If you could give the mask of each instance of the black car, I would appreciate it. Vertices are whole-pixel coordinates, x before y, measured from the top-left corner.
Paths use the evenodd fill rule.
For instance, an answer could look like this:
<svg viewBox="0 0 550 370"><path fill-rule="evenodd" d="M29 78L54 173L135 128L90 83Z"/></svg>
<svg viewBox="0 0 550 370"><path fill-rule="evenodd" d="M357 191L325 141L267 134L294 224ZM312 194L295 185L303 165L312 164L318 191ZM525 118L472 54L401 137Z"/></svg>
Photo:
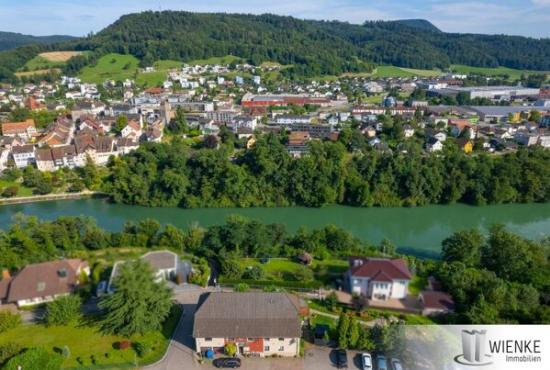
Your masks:
<svg viewBox="0 0 550 370"><path fill-rule="evenodd" d="M340 369L347 369L348 367L348 361L347 354L346 350L342 349L339 349L337 352L338 357L337 358L337 368Z"/></svg>
<svg viewBox="0 0 550 370"><path fill-rule="evenodd" d="M238 358L220 358L222 359L217 359L213 361L213 365L218 368L233 368L233 369L241 367L241 360Z"/></svg>

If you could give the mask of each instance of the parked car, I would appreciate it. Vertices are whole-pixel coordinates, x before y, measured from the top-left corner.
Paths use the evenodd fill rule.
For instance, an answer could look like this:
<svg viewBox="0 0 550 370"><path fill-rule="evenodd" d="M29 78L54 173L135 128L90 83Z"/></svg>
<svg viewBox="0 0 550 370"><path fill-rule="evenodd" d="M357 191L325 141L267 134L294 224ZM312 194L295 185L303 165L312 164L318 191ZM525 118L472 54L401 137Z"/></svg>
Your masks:
<svg viewBox="0 0 550 370"><path fill-rule="evenodd" d="M370 354L368 353L364 353L361 355L362 359L361 362L363 370L371 370L373 369L372 364L372 358Z"/></svg>
<svg viewBox="0 0 550 370"><path fill-rule="evenodd" d="M388 370L386 357L382 355L378 355L377 358L377 369L380 370Z"/></svg>
<svg viewBox="0 0 550 370"><path fill-rule="evenodd" d="M233 369L242 367L241 366L241 360L238 358L220 358L222 359L217 359L213 361L213 365L218 368L233 368Z"/></svg>
<svg viewBox="0 0 550 370"><path fill-rule="evenodd" d="M403 368L399 359L394 358L390 360L392 361L391 362L393 370L403 370Z"/></svg>
<svg viewBox="0 0 550 370"><path fill-rule="evenodd" d="M347 369L348 367L348 361L347 354L346 350L342 349L339 349L337 352L338 357L337 360L337 368L340 369Z"/></svg>

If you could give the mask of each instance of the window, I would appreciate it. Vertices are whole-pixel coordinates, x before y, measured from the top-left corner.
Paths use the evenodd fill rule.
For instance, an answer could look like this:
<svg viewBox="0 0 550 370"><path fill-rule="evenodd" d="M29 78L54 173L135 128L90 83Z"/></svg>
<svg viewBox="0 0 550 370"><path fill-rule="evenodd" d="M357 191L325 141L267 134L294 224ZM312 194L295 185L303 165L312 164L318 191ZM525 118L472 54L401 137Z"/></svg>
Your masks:
<svg viewBox="0 0 550 370"><path fill-rule="evenodd" d="M212 338L205 338L205 342L211 342L212 340Z"/></svg>
<svg viewBox="0 0 550 370"><path fill-rule="evenodd" d="M39 282L37 288L38 291L43 291L45 288L45 283L43 282Z"/></svg>
<svg viewBox="0 0 550 370"><path fill-rule="evenodd" d="M284 338L278 338L279 341L284 341Z"/></svg>
<svg viewBox="0 0 550 370"><path fill-rule="evenodd" d="M264 346L264 351L266 352L270 351L270 346Z"/></svg>
<svg viewBox="0 0 550 370"><path fill-rule="evenodd" d="M270 338L264 338L264 341L270 341Z"/></svg>
<svg viewBox="0 0 550 370"><path fill-rule="evenodd" d="M230 342L234 342L234 338L228 338L229 343Z"/></svg>
<svg viewBox="0 0 550 370"><path fill-rule="evenodd" d="M279 351L281 352L284 351L284 346L280 346L278 350Z"/></svg>
<svg viewBox="0 0 550 370"><path fill-rule="evenodd" d="M247 338L248 343L249 342L253 342L254 340L254 338Z"/></svg>

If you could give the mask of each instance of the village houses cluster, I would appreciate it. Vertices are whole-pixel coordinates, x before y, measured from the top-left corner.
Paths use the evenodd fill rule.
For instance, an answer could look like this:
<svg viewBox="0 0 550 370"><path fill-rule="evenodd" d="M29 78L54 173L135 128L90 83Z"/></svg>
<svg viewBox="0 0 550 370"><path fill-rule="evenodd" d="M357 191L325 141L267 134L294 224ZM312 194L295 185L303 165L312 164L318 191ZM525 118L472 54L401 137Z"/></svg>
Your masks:
<svg viewBox="0 0 550 370"><path fill-rule="evenodd" d="M185 64L182 68L169 71L162 87L139 89L132 80L125 80L120 87L113 80L106 80L101 87L121 89L120 99L103 102L97 85L83 82L78 78L65 76L57 83L24 84L21 88L3 84L0 89L0 104L12 104L34 111L62 111L72 102L70 113L62 114L44 129L38 129L33 120L3 123L0 141L0 170L12 165L21 168L31 164L44 171L53 171L64 166L75 167L82 166L90 160L99 165L105 165L110 157L123 155L138 148L141 142L161 142L165 129L180 108L186 112L188 125L201 135L217 134L222 125L232 129L239 139L247 138L247 148L254 144L258 133L289 131L287 147L289 154L298 157L308 153L310 139L337 140L341 126L353 123L376 150L391 154L391 148L381 135L383 128L379 115L401 115L404 119L404 139L422 136L426 152L440 152L449 136L466 153L473 151L475 140L481 139L484 149L491 152L538 144L550 148L550 90L547 86L540 89L506 86L463 87L462 83L466 76L457 74L426 78L340 78L334 81L282 82L266 84L259 76L226 78L227 73L241 71L243 76L262 71L277 71L281 66L256 67L245 64L192 66ZM418 88L425 89L427 97L454 97L465 94L471 99L485 98L495 102L510 102L514 105L474 106L429 105L427 100L410 99L402 101L387 93L394 90L408 95ZM385 94L379 104L352 101L343 93L344 85L349 89L370 95ZM121 115L128 117L128 124L120 131L114 131L116 120ZM65 98L52 102L52 97L61 85L66 91ZM422 118L412 125L405 122L420 113ZM536 121L528 120L534 110L541 117ZM295 107L307 108L296 114ZM142 73L155 72L151 66Z"/></svg>

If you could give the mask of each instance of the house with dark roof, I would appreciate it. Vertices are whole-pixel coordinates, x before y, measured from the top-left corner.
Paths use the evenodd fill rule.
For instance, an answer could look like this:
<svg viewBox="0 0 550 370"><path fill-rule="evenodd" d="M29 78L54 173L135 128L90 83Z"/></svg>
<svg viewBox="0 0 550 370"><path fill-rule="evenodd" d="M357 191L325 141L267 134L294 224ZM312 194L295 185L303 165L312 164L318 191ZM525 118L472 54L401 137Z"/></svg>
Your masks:
<svg viewBox="0 0 550 370"><path fill-rule="evenodd" d="M149 264L153 270L157 281L169 280L174 278L176 274L178 266L178 254L163 249L162 251L155 251L149 252L140 257L141 260ZM124 261L117 261L114 265L110 276L107 291L111 295L114 291L113 282L120 272L120 265L126 262Z"/></svg>
<svg viewBox="0 0 550 370"><path fill-rule="evenodd" d="M422 315L427 316L434 316L447 314L455 311L455 305L452 296L447 293L440 291L434 291L428 290L426 291L421 291L419 294L419 299L422 310Z"/></svg>
<svg viewBox="0 0 550 370"><path fill-rule="evenodd" d="M362 295L372 300L404 299L407 296L408 286L411 280L411 275L405 262L402 258L389 259L356 257L350 256L349 259L350 267L348 271L348 275L351 293Z"/></svg>
<svg viewBox="0 0 550 370"><path fill-rule="evenodd" d="M52 301L57 297L74 293L77 289L79 285L79 277L83 273L89 276L90 272L88 262L78 259L71 259L28 265L23 268L18 274L11 278L0 281L0 300L2 303L15 304L19 307L41 304Z"/></svg>
<svg viewBox="0 0 550 370"><path fill-rule="evenodd" d="M195 338L197 352L203 353L210 349L221 355L226 344L232 343L237 346L239 355L248 355L262 357L275 355L293 357L299 355L299 344L301 335L300 300L297 296L287 293L268 293L264 292L246 293L215 292L204 294L200 298L195 316L192 337Z"/></svg>

